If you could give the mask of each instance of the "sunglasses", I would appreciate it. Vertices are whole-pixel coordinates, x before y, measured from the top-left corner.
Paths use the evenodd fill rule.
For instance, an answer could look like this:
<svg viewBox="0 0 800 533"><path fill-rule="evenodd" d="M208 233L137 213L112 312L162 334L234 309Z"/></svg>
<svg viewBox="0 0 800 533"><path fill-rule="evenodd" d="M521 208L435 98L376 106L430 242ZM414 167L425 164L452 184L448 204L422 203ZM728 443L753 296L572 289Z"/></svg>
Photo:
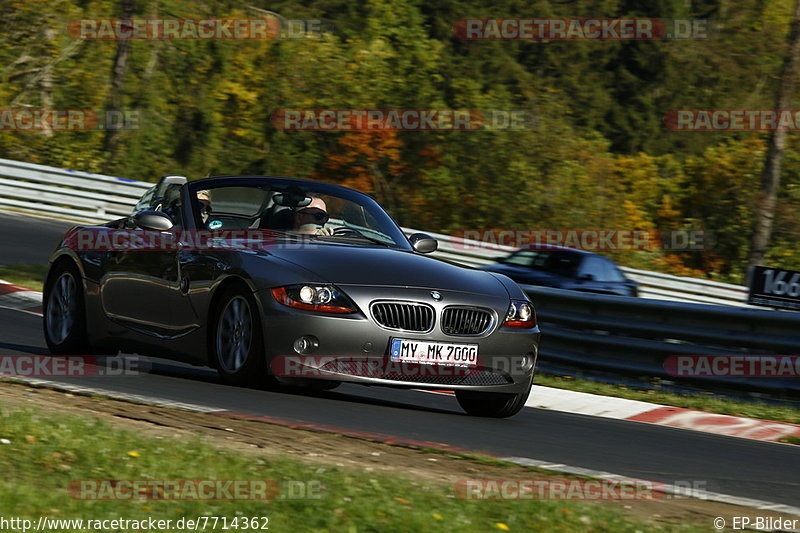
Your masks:
<svg viewBox="0 0 800 533"><path fill-rule="evenodd" d="M298 215L309 216L313 218L315 222L320 223L326 223L329 219L328 214L324 211L317 209L304 209L297 212Z"/></svg>

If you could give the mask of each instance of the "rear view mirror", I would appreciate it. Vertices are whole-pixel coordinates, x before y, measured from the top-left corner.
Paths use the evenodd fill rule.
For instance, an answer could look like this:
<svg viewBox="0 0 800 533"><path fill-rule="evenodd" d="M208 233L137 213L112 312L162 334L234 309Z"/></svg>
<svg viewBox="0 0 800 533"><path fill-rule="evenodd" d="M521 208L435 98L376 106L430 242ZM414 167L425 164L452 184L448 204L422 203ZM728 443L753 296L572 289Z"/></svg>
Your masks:
<svg viewBox="0 0 800 533"><path fill-rule="evenodd" d="M135 214L133 220L137 227L147 230L166 231L170 230L174 226L172 219L164 213L160 211L144 210Z"/></svg>
<svg viewBox="0 0 800 533"><path fill-rule="evenodd" d="M438 248L438 241L429 235L422 233L414 233L408 237L408 239L415 251L419 253L430 253L434 251Z"/></svg>
<svg viewBox="0 0 800 533"><path fill-rule="evenodd" d="M306 196L305 192L290 190L285 192L274 194L273 199L274 203L282 207L290 207L295 208L308 206L311 202L313 198Z"/></svg>

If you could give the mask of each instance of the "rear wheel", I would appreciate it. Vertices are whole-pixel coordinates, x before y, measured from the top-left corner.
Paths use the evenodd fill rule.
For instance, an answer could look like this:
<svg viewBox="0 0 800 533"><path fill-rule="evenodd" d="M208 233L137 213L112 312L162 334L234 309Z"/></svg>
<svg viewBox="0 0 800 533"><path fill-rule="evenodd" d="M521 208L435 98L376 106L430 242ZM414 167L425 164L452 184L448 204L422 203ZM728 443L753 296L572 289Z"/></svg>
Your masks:
<svg viewBox="0 0 800 533"><path fill-rule="evenodd" d="M86 328L86 319L83 290L79 271L72 263L63 262L54 266L44 290L43 299L43 326L45 341L51 353L55 355L88 355L91 351Z"/></svg>
<svg viewBox="0 0 800 533"><path fill-rule="evenodd" d="M455 392L457 400L464 411L473 416L504 418L512 416L520 411L525 404L530 393L531 387L529 386L526 392L517 394L482 392L459 390Z"/></svg>
<svg viewBox="0 0 800 533"><path fill-rule="evenodd" d="M210 350L212 351L214 364L224 381L235 384L266 384L271 383L266 364L261 323L256 303L252 295L243 288L230 287L221 295L214 319Z"/></svg>

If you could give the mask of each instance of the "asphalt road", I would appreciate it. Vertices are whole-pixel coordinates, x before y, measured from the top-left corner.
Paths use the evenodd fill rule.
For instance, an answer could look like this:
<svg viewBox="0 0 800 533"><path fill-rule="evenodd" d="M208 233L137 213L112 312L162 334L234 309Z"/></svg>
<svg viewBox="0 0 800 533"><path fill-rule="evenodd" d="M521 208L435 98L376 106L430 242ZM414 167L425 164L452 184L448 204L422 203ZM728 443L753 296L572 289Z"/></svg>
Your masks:
<svg viewBox="0 0 800 533"><path fill-rule="evenodd" d="M15 264L42 264L47 263L49 256L66 230L75 225L74 223L37 217L33 217L5 212L0 212L0 265Z"/></svg>
<svg viewBox="0 0 800 533"><path fill-rule="evenodd" d="M627 421L606 419L526 407L513 418L501 420L473 418L463 414L453 397L420 392L344 385L332 392L305 394L231 387L218 383L214 372L156 359L152 372L124 377L58 378L54 380L98 387L131 394L142 394L178 402L195 403L236 411L435 442L506 456L526 457L664 482L696 483L706 490L797 506L800 501L800 447L709 434ZM46 353L39 317L0 308L0 355ZM38 242L39 238L50 239L50 225L41 230L39 219L32 219L26 223L0 227L0 257L36 257L40 247L48 251L52 242ZM7 241L8 226L19 234Z"/></svg>

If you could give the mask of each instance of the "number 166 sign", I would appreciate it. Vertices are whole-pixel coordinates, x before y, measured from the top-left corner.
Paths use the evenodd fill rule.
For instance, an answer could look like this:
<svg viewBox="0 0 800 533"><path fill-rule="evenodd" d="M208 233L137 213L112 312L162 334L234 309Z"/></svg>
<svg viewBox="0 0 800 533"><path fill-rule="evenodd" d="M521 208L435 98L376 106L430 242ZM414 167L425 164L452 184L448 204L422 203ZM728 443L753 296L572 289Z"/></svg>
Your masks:
<svg viewBox="0 0 800 533"><path fill-rule="evenodd" d="M763 306L796 310L800 310L800 272L775 268L757 266L751 271L748 301L749 304Z"/></svg>

